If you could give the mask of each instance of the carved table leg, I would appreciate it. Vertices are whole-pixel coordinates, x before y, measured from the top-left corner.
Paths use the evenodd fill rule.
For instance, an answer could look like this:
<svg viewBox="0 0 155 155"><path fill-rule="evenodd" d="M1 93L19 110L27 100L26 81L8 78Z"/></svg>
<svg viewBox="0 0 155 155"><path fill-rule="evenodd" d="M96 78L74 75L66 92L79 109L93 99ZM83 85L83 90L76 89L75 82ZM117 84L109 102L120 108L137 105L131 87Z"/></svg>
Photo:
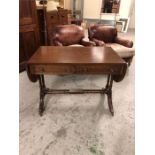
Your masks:
<svg viewBox="0 0 155 155"><path fill-rule="evenodd" d="M40 93L40 98L39 111L40 116L42 116L45 109L44 102L45 91L44 93L45 87L44 77L45 76L41 75L40 74L39 79Z"/></svg>
<svg viewBox="0 0 155 155"><path fill-rule="evenodd" d="M39 75L38 77L39 81L40 91L40 97L39 112L40 116L42 116L45 109L44 100L45 94L53 94L54 92L55 91L57 93L63 93L61 92L66 93L64 92L70 93L74 93L75 95L75 92L73 91L67 90L69 89L58 91L58 90L54 90L46 88L44 79L44 75ZM86 89L82 91L78 91L78 93L93 93L91 92L95 93L93 92L98 93L105 93L107 95L108 101L109 110L111 113L113 117L114 115L114 113L112 101L112 91L113 77L112 75L108 75L107 83L105 89L99 90L91 90L91 91Z"/></svg>
<svg viewBox="0 0 155 155"><path fill-rule="evenodd" d="M108 103L109 109L113 117L114 115L114 113L112 101L112 89L113 79L112 75L108 75L107 83L106 88L106 92L105 92L107 95L108 99Z"/></svg>

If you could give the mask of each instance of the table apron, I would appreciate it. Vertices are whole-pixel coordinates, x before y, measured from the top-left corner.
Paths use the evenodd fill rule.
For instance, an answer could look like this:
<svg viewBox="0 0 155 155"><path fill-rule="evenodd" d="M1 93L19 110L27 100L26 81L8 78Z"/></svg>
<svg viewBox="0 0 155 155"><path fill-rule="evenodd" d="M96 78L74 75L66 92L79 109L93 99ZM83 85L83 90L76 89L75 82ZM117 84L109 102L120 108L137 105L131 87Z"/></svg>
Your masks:
<svg viewBox="0 0 155 155"><path fill-rule="evenodd" d="M81 65L62 64L58 65L52 64L40 64L32 64L28 67L30 67L30 70L31 74L121 74L121 73L123 69L123 65L121 64L107 64L88 65L90 64L83 65L79 64Z"/></svg>

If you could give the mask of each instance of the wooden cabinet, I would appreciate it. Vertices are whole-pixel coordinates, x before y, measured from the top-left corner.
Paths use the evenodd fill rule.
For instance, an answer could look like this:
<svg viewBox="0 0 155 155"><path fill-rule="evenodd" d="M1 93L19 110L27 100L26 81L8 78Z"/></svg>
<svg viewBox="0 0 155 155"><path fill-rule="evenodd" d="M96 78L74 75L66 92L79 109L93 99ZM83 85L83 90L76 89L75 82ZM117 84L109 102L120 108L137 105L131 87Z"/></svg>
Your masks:
<svg viewBox="0 0 155 155"><path fill-rule="evenodd" d="M58 25L64 25L69 23L68 18L69 13L70 15L70 11L65 9L56 10L48 11L47 13L46 8L45 6L45 8L41 7L38 6L37 8L37 12L39 28L40 41L40 45L45 45L45 34L47 30L47 38L50 34L50 32L52 28ZM46 19L46 24L43 22L45 22ZM46 12L45 14L44 16L44 12ZM45 26L46 25L46 28ZM48 38L47 39L48 41Z"/></svg>
<svg viewBox="0 0 155 155"><path fill-rule="evenodd" d="M68 24L68 17L69 11L67 10L59 10L58 13L59 23L62 25Z"/></svg>
<svg viewBox="0 0 155 155"><path fill-rule="evenodd" d="M35 0L19 0L19 71L21 71L25 69L26 65L26 61L32 56L35 51L39 46L39 42L38 27L36 16L36 11Z"/></svg>
<svg viewBox="0 0 155 155"><path fill-rule="evenodd" d="M47 25L47 29L48 31L51 30L54 26L59 25L60 22L59 21L58 11L50 11L46 13Z"/></svg>
<svg viewBox="0 0 155 155"><path fill-rule="evenodd" d="M45 45L45 34L46 32L44 20L45 16L44 18L44 11L42 7L40 9L38 6L37 11L38 25L39 31L40 41L40 45Z"/></svg>

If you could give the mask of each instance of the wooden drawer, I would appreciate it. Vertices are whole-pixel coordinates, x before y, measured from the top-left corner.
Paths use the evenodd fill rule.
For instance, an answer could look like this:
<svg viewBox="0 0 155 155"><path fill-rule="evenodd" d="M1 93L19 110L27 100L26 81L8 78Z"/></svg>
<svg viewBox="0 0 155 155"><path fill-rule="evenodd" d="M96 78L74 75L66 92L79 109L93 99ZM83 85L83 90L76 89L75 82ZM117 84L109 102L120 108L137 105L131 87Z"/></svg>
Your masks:
<svg viewBox="0 0 155 155"><path fill-rule="evenodd" d="M68 24L68 14L66 14L60 13L59 16L59 23L62 24Z"/></svg>
<svg viewBox="0 0 155 155"><path fill-rule="evenodd" d="M122 66L120 65L113 65L109 64L105 65L66 65L68 64L62 65L63 64L59 65L52 64L54 65L50 65L46 64L48 65L32 65L30 66L30 70L32 74L120 74L122 69Z"/></svg>
<svg viewBox="0 0 155 155"><path fill-rule="evenodd" d="M54 13L47 13L47 25L55 24L59 22L58 16L57 12L52 12Z"/></svg>
<svg viewBox="0 0 155 155"><path fill-rule="evenodd" d="M68 10L62 10L60 11L61 10L58 11L59 19L60 24L64 25L62 24L68 24Z"/></svg>

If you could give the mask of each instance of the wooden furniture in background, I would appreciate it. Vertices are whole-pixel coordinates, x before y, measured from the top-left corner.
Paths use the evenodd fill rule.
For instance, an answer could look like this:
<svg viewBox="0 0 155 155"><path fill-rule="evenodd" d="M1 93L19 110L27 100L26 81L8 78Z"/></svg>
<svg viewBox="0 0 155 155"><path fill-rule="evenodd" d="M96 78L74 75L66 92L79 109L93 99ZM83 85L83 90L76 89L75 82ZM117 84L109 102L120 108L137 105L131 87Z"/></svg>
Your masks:
<svg viewBox="0 0 155 155"><path fill-rule="evenodd" d="M35 81L39 80L40 88L40 97L39 114L42 115L45 109L44 102L44 98L46 94L53 94L62 93L69 94L90 93L97 93L106 94L108 98L108 101L109 109L112 115L114 115L114 112L112 102L112 89L113 79L117 82L121 81L124 77L126 72L127 66L127 64L109 47L68 47L48 46L41 46L36 52L30 59L28 62L28 66L27 71L29 78L32 82L37 82ZM76 90L64 89L60 90L56 89L50 89L46 88L44 78L45 73L46 74L62 74L66 75L71 74L107 74L108 76L107 83L105 87L106 88L98 89L84 89Z"/></svg>
<svg viewBox="0 0 155 155"><path fill-rule="evenodd" d="M45 8L44 8L40 6L38 7L37 5L37 12L39 28L40 40L40 45L45 45L45 34L46 32L44 31L47 31L48 34L55 26L60 25L64 25L69 24L69 21L68 16L70 13L70 11L65 9L61 9L50 11L46 11L46 5ZM45 23L46 21L46 25Z"/></svg>
<svg viewBox="0 0 155 155"><path fill-rule="evenodd" d="M44 9L43 6L37 6L37 11L38 25L39 31L40 41L40 45L45 45L46 43L45 44L46 40L45 38L46 36L45 32L46 34L47 32L46 26L47 22L45 21L46 19L46 14L45 15L44 10L46 12L46 5ZM46 22L46 24L44 23Z"/></svg>
<svg viewBox="0 0 155 155"><path fill-rule="evenodd" d="M33 0L19 0L19 71L21 71L25 69L26 61L31 57L38 47L39 45L39 39L37 23L36 16L36 12L35 1Z"/></svg>
<svg viewBox="0 0 155 155"><path fill-rule="evenodd" d="M120 0L118 3L113 2L112 7L112 13L119 13L120 4Z"/></svg>
<svg viewBox="0 0 155 155"><path fill-rule="evenodd" d="M61 25L68 24L68 19L67 14L68 16L68 11L67 10L63 10L59 11L57 10L54 10L46 12L46 17L47 25L47 29L50 29L57 25Z"/></svg>
<svg viewBox="0 0 155 155"><path fill-rule="evenodd" d="M69 23L68 20L68 10L64 9L62 9L58 10L50 11L46 12L47 27L47 33L49 34L54 27L58 25L67 25Z"/></svg>
<svg viewBox="0 0 155 155"><path fill-rule="evenodd" d="M104 13L119 13L120 3L121 0L102 0L102 5L101 12Z"/></svg>

